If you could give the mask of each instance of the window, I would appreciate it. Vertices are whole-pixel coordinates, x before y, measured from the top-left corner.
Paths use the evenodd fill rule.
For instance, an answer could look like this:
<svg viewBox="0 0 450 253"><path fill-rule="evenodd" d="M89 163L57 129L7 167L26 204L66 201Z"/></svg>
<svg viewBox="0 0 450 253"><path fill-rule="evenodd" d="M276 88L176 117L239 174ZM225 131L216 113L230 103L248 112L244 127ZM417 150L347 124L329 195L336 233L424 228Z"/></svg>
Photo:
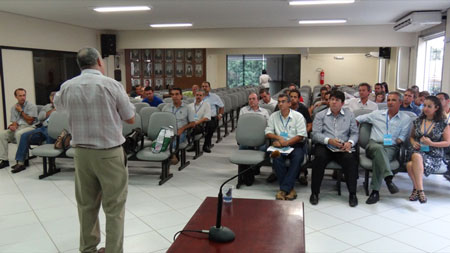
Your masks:
<svg viewBox="0 0 450 253"><path fill-rule="evenodd" d="M286 83L290 83L292 82L298 84L300 73L300 55L227 55L227 86L231 88L233 87L249 85L259 85L259 77L262 73L262 69L266 69L271 78L273 83L277 83L279 87Z"/></svg>
<svg viewBox="0 0 450 253"><path fill-rule="evenodd" d="M418 53L417 60L417 71L416 82L420 89L428 91L432 94L435 94L441 91L442 74L443 60L444 46L444 42L445 36L438 34L439 36L435 35L419 39Z"/></svg>

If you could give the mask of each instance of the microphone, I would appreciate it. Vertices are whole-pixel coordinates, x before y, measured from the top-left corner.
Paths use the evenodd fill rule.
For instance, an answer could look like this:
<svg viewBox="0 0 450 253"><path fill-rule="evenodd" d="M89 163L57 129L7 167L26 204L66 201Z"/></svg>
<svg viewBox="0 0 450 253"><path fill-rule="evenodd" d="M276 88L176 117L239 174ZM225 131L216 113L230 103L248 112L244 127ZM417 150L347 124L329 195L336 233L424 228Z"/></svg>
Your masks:
<svg viewBox="0 0 450 253"><path fill-rule="evenodd" d="M280 151L273 151L271 155L267 157L261 162L246 169L234 176L225 181L220 187L218 197L217 210L216 225L211 227L209 231L209 240L214 242L225 243L233 241L235 239L235 235L233 231L226 227L221 225L222 210L223 200L223 196L222 189L225 184L237 177L255 168L256 167L260 166L264 163L270 158L276 158L280 156Z"/></svg>

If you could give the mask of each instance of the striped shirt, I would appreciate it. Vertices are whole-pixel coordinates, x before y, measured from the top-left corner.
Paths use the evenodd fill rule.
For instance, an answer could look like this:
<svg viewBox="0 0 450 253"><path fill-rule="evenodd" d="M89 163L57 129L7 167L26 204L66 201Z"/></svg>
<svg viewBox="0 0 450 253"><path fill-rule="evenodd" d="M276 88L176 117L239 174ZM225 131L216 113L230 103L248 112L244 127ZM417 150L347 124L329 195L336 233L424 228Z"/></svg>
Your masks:
<svg viewBox="0 0 450 253"><path fill-rule="evenodd" d="M100 71L92 69L84 69L80 75L69 80L62 84L60 91L55 95L54 104L58 111L64 111L68 113L69 121L69 130L72 135L72 140L71 145L76 146L97 149L102 149L111 148L122 144L125 140L122 134L122 120L127 120L133 118L135 111L134 105L131 104L122 84L108 77L102 75Z"/></svg>

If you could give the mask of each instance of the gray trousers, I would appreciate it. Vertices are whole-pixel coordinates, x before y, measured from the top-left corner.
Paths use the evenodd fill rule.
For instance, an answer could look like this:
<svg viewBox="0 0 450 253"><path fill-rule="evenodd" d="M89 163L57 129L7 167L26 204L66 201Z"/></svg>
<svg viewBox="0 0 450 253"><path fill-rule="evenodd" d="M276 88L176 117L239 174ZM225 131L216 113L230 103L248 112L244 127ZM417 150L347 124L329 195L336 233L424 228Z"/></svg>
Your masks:
<svg viewBox="0 0 450 253"><path fill-rule="evenodd" d="M20 125L16 131L12 131L8 129L2 130L0 132L0 160L8 161L8 143L11 142L16 141L16 143L20 143L20 138L23 133L30 131L34 129L34 127L29 125Z"/></svg>
<svg viewBox="0 0 450 253"><path fill-rule="evenodd" d="M111 253L119 253L123 252L124 223L125 213L125 206L128 190L128 170L126 166L126 160L122 147L104 150L100 150L83 148L75 148L75 191L77 203L80 226L80 253L97 252L97 246L100 242L100 226L98 216L101 203L105 213L106 219L106 252Z"/></svg>
<svg viewBox="0 0 450 253"><path fill-rule="evenodd" d="M378 143L372 140L370 140L367 146L366 151L366 156L372 160L372 172L371 189L374 190L379 191L382 181L385 177L393 175L392 170L390 166L390 161L392 161L397 157L399 150L398 145L392 146L385 146L381 143Z"/></svg>

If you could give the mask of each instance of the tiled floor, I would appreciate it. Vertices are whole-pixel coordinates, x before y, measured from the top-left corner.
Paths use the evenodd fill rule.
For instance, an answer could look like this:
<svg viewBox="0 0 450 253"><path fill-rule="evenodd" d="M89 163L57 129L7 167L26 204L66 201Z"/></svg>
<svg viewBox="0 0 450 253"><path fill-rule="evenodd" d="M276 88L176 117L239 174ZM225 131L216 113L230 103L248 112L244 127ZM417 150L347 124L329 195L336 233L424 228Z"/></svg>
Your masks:
<svg viewBox="0 0 450 253"><path fill-rule="evenodd" d="M343 183L343 196L338 196L334 187L334 182L328 176L324 180L319 205L312 207L309 203L310 187L296 186L300 198L294 201L304 201L305 207L306 251L311 252L450 252L450 201L448 197L450 185L442 176L431 176L425 179L425 189L429 199L428 204L407 201L411 188L407 174L400 174L394 178L401 191L391 196L384 187L381 192L381 201L375 205L366 205L360 178L358 190L359 205L355 208L350 208L347 201L348 195ZM233 133L214 148L212 154L206 154L197 160L191 161L191 165L180 172L173 168L174 177L162 186L158 185L159 168L151 169L143 168L143 163L131 162L128 199L125 226L125 252L165 252L172 242L173 234L184 226L206 196L216 196L220 183L237 172L237 167L229 163L228 156L237 148ZM43 180L37 180L42 165L40 159L32 159L30 168L18 174L11 174L9 168L0 170L0 252L77 252L79 228L74 195L74 172L71 160L60 160L57 165L63 168L62 172ZM267 184L265 180L271 170L269 167L263 167L253 186L240 188L234 192L235 197L273 199L277 188L277 183ZM10 144L10 158L14 155L16 145ZM101 211L102 232L104 229L105 216Z"/></svg>

